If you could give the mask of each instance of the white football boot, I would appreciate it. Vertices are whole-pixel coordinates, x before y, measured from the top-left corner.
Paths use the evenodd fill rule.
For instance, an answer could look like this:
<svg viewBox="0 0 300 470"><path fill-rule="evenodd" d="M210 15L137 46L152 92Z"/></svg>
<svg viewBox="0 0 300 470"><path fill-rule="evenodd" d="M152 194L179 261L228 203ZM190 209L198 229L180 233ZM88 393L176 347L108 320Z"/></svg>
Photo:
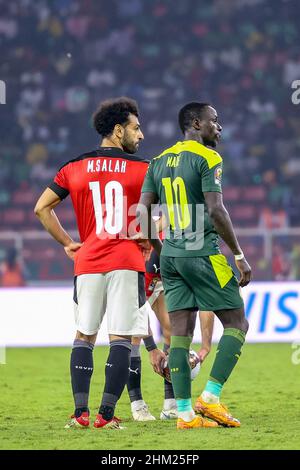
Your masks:
<svg viewBox="0 0 300 470"><path fill-rule="evenodd" d="M160 419L163 420L177 419L178 417L178 413L175 399L165 399L164 401L163 410L162 410L160 415Z"/></svg>
<svg viewBox="0 0 300 470"><path fill-rule="evenodd" d="M142 400L138 400L131 403L131 408L133 419L136 421L152 421L157 419L152 415L151 414L146 403Z"/></svg>

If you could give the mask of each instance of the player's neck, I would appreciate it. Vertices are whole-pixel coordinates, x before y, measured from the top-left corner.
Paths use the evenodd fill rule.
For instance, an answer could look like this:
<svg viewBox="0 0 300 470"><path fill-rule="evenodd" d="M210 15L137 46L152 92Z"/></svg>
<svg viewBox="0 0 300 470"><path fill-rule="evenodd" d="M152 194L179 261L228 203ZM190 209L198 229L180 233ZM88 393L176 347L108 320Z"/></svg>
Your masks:
<svg viewBox="0 0 300 470"><path fill-rule="evenodd" d="M104 137L100 145L102 147L110 147L121 148L119 149L123 150L122 144L117 141L116 141L112 138Z"/></svg>
<svg viewBox="0 0 300 470"><path fill-rule="evenodd" d="M186 131L184 138L185 142L186 141L192 140L197 142L203 145L205 145L203 140L202 136L200 136L198 132L191 130L187 132Z"/></svg>

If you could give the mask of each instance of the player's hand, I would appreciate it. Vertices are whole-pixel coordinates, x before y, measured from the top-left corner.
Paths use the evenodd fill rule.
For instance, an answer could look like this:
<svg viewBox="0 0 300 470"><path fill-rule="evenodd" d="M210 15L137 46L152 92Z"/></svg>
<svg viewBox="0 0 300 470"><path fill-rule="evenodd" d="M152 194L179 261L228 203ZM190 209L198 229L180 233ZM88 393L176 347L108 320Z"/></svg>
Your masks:
<svg viewBox="0 0 300 470"><path fill-rule="evenodd" d="M159 373L157 374L162 375L162 364L164 364L166 357L165 353L159 349L155 349L149 352L149 354L150 362L153 368L154 372Z"/></svg>
<svg viewBox="0 0 300 470"><path fill-rule="evenodd" d="M147 240L147 238L143 233L143 232L139 231L141 232L136 232L135 234L130 236L129 238L128 236L128 239L133 240L137 242L142 241L140 242Z"/></svg>
<svg viewBox="0 0 300 470"><path fill-rule="evenodd" d="M125 238L136 242L140 248L145 262L147 262L150 258L152 247L150 242L145 236L142 232L138 232L133 235L129 237L125 237Z"/></svg>
<svg viewBox="0 0 300 470"><path fill-rule="evenodd" d="M150 258L152 247L150 241L146 239L139 239L141 240L136 240L142 252L143 258L144 256L144 261L147 262Z"/></svg>
<svg viewBox="0 0 300 470"><path fill-rule="evenodd" d="M209 353L210 352L210 348L202 347L201 348L198 352L197 354L198 354L200 361L200 363L201 365Z"/></svg>
<svg viewBox="0 0 300 470"><path fill-rule="evenodd" d="M78 250L79 249L83 246L83 243L76 242L72 242L68 244L70 245L65 246L64 249L67 256L72 260L74 260L75 254Z"/></svg>
<svg viewBox="0 0 300 470"><path fill-rule="evenodd" d="M147 239L146 240L145 236L140 232L130 239L136 241L140 248L145 261L146 263L150 258L150 256L152 248L150 241Z"/></svg>
<svg viewBox="0 0 300 470"><path fill-rule="evenodd" d="M251 268L247 261L245 257L241 260L236 260L235 262L238 269L241 275L239 282L240 287L243 287L250 283L252 273L251 270Z"/></svg>
<svg viewBox="0 0 300 470"><path fill-rule="evenodd" d="M145 263L148 261L149 261L151 254L151 250L146 249L148 250L142 248L142 253Z"/></svg>
<svg viewBox="0 0 300 470"><path fill-rule="evenodd" d="M139 232L134 235L128 238L129 239L134 241L138 243L139 246L143 249L147 250L151 250L152 247L150 242L148 238L141 232Z"/></svg>

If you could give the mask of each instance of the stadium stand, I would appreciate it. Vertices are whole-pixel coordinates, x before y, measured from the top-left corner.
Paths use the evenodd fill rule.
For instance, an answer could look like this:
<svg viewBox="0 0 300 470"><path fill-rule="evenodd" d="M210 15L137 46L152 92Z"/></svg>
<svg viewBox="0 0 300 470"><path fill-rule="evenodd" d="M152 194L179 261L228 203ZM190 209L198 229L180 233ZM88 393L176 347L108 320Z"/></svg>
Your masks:
<svg viewBox="0 0 300 470"><path fill-rule="evenodd" d="M150 159L177 139L181 139L176 120L178 110L183 103L193 100L211 101L217 109L224 132L219 150L224 159L224 197L235 226L243 230L242 242L253 267L256 279L299 279L299 241L300 213L298 209L300 196L300 139L300 106L293 105L291 83L300 77L298 6L295 0L269 2L264 0L213 0L204 2L175 2L171 0L147 2L141 0L100 2L71 0L45 2L38 0L13 0L1 3L0 34L1 65L0 77L7 85L7 104L0 107L1 129L0 164L0 234L9 231L34 231L40 228L32 210L38 195L63 163L98 145L97 136L91 126L91 115L100 100L111 96L130 95L139 101L145 140L140 153ZM19 247L30 281L41 280L67 279L72 271L60 248L50 241L25 238ZM58 212L69 231L75 227L70 201L66 201ZM0 259L4 260L8 242L4 236L0 239ZM275 231L293 229L290 236ZM8 244L15 247L16 239L12 238Z"/></svg>

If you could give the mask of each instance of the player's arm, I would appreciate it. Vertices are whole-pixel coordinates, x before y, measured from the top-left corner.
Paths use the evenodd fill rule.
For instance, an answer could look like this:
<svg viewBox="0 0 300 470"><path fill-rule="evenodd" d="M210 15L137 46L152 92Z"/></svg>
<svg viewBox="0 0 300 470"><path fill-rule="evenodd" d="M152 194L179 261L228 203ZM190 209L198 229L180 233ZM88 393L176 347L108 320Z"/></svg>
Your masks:
<svg viewBox="0 0 300 470"><path fill-rule="evenodd" d="M142 231L134 235L131 239L135 240L139 245L142 250L142 252L145 262L149 261L151 254L152 247L150 242L149 241L149 240L144 238L145 236ZM167 221L163 214L158 220L153 219L155 220L154 221L158 235L159 234L167 227Z"/></svg>
<svg viewBox="0 0 300 470"><path fill-rule="evenodd" d="M80 243L74 242L71 237L62 226L59 221L59 220L54 211L54 208L61 202L61 198L50 188L46 188L46 189L40 197L37 202L35 206L34 211L37 216L44 227L50 234L53 238L63 246L68 257L73 260L75 252L83 245Z"/></svg>
<svg viewBox="0 0 300 470"><path fill-rule="evenodd" d="M155 372L161 375L162 375L162 365L166 357L165 353L158 348L155 342L151 331L150 335L146 337L143 338L144 343L146 348L149 353L149 359L154 371Z"/></svg>
<svg viewBox="0 0 300 470"><path fill-rule="evenodd" d="M155 222L156 226L156 229L159 234L168 228L168 223L167 219L163 213L160 218Z"/></svg>
<svg viewBox="0 0 300 470"><path fill-rule="evenodd" d="M155 222L152 217L152 212L151 208L158 203L158 197L155 193L151 192L145 192L141 194L140 200L138 204L136 215L139 222L141 226L141 230L144 235L149 239L151 244L159 256L162 248L162 243L157 232L156 226Z"/></svg>
<svg viewBox="0 0 300 470"><path fill-rule="evenodd" d="M214 313L210 311L199 311L200 326L201 332L201 347L198 353L200 359L200 363L202 363L209 353L211 349L212 337L213 333L214 321Z"/></svg>
<svg viewBox="0 0 300 470"><path fill-rule="evenodd" d="M205 200L210 218L217 232L231 250L234 255L240 255L243 253L236 237L230 217L223 203L222 193L215 191L210 192L204 192ZM251 280L251 268L244 256L242 259L238 260L235 259L236 265L241 275L239 285L242 287L246 286Z"/></svg>
<svg viewBox="0 0 300 470"><path fill-rule="evenodd" d="M154 180L153 173L153 160L149 165L145 178L143 183L141 196L137 207L136 216L141 226L141 230L147 239L148 238L151 244L159 256L162 248L162 244L157 231L155 223L152 217L152 206L156 205L159 201L157 190Z"/></svg>
<svg viewBox="0 0 300 470"><path fill-rule="evenodd" d="M150 319L148 316L148 336L143 337L144 344L146 348L149 353L149 359L154 371L155 372L161 375L162 375L162 364L164 361L166 357L165 353L158 348L153 336L153 334L150 323Z"/></svg>

